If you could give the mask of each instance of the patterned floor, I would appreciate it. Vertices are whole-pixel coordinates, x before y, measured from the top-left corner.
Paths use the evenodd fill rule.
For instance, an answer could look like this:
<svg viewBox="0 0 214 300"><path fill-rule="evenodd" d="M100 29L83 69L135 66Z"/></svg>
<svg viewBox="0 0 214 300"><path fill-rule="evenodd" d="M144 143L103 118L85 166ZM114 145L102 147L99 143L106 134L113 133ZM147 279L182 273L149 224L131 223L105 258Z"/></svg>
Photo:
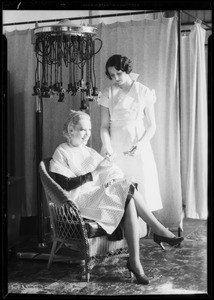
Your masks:
<svg viewBox="0 0 214 300"><path fill-rule="evenodd" d="M93 268L90 280L90 284L80 280L78 274L80 271L80 265L60 262L54 262L49 270L47 268L47 260L33 260L10 258L8 264L8 281L7 285L9 294L34 294L69 295L104 295L108 296L117 295L160 295L207 294L207 222L205 221L188 219L184 221L184 230L183 235L186 239L179 248L172 248L166 245L166 250L164 251L150 238L142 238L140 246L141 260L146 274L150 280L149 286L137 285L135 279L129 279L129 273L125 267L127 256L121 257L110 257L105 259Z"/></svg>

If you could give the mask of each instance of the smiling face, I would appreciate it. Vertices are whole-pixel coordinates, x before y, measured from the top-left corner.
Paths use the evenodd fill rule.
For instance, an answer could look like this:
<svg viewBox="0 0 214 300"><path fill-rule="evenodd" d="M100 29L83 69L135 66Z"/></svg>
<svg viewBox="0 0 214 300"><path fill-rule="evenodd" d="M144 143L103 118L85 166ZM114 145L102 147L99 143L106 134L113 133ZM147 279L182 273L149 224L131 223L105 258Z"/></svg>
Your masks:
<svg viewBox="0 0 214 300"><path fill-rule="evenodd" d="M91 135L91 123L89 119L84 117L80 119L77 125L73 126L74 125L70 125L69 129L70 135L70 142L73 146L77 147L82 145L86 145Z"/></svg>
<svg viewBox="0 0 214 300"><path fill-rule="evenodd" d="M111 78L114 82L115 83L119 85L120 86L124 85L127 81L129 79L129 75L127 73L120 70L118 70L114 67L108 67L108 72Z"/></svg>

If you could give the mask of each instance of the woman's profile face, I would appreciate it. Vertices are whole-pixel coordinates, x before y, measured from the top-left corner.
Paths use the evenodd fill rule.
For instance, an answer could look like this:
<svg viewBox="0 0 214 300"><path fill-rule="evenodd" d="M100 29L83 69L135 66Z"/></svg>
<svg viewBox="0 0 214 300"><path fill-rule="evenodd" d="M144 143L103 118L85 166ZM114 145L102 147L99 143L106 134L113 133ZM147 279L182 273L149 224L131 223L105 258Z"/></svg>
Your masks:
<svg viewBox="0 0 214 300"><path fill-rule="evenodd" d="M110 76L114 83L118 84L120 86L124 84L126 82L128 74L127 73L120 70L118 70L114 67L108 67L108 72Z"/></svg>
<svg viewBox="0 0 214 300"><path fill-rule="evenodd" d="M73 146L78 147L76 146L86 145L91 135L91 123L89 119L87 118L82 118L77 125L73 127L73 126L70 127L70 131L71 143Z"/></svg>

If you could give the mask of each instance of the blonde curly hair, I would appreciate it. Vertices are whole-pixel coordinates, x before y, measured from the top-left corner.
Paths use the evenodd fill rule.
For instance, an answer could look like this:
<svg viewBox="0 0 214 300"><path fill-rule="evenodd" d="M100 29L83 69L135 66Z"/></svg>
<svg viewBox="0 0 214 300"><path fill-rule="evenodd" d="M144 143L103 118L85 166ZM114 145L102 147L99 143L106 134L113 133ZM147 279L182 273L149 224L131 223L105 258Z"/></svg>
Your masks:
<svg viewBox="0 0 214 300"><path fill-rule="evenodd" d="M80 111L70 110L69 116L64 124L63 129L63 135L66 139L68 143L69 141L70 143L71 137L69 129L71 125L72 126L74 127L79 123L80 119L87 118L90 120L90 116L86 113L82 111Z"/></svg>

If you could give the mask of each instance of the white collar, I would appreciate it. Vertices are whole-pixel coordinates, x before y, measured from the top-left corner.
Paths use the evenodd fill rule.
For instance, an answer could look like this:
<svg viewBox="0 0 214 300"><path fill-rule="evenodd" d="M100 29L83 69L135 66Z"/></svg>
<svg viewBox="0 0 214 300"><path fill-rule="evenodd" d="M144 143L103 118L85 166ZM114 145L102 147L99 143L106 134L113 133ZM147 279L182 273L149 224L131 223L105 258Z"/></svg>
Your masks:
<svg viewBox="0 0 214 300"><path fill-rule="evenodd" d="M137 80L140 75L136 73L131 72L129 75L132 80L135 81Z"/></svg>

